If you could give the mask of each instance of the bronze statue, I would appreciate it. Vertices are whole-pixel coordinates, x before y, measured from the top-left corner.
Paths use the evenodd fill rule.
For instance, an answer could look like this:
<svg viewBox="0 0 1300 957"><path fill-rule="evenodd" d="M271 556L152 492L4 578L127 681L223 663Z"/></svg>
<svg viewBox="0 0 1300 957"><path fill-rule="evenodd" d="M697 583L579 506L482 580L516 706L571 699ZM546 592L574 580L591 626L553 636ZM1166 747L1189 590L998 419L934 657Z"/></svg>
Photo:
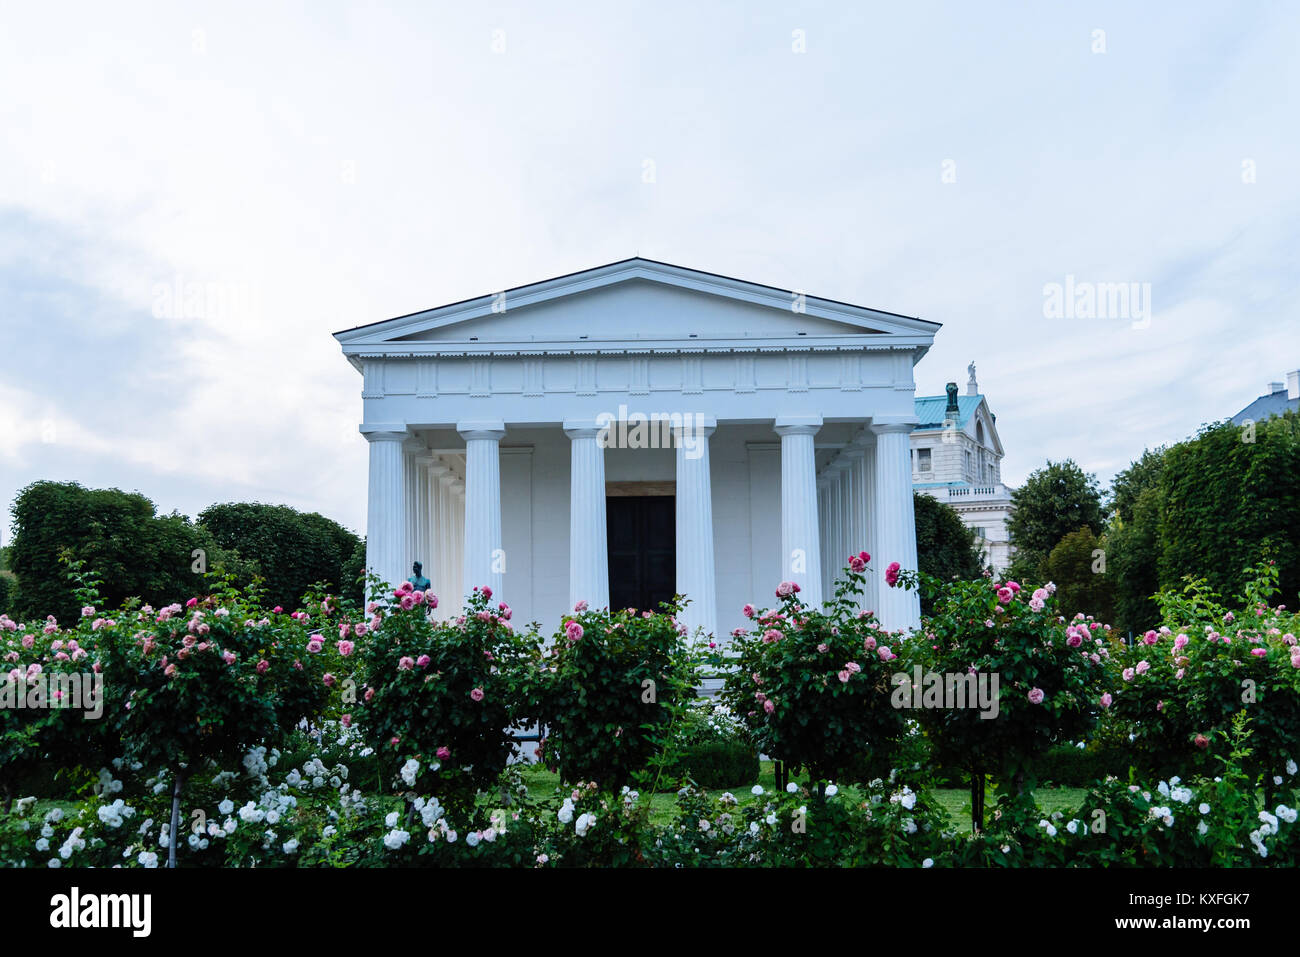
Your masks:
<svg viewBox="0 0 1300 957"><path fill-rule="evenodd" d="M412 569L414 574L408 580L416 590L424 592L429 590L431 583L429 579L422 576L422 563L418 560L413 563Z"/></svg>

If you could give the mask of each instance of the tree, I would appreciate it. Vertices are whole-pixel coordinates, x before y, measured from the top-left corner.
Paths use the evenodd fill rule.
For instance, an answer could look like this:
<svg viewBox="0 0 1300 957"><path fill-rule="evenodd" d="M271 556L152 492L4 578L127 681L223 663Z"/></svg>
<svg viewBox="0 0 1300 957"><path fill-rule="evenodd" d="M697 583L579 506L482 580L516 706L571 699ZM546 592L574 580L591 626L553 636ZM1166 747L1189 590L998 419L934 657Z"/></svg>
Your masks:
<svg viewBox="0 0 1300 957"><path fill-rule="evenodd" d="M1057 598L1061 612L1069 619L1080 612L1108 622L1112 616L1111 577L1106 561L1105 549L1099 548L1099 539L1085 526L1064 536L1049 554L1045 564L1046 577L1057 585Z"/></svg>
<svg viewBox="0 0 1300 957"><path fill-rule="evenodd" d="M1045 562L1050 552L1065 535L1085 526L1096 535L1102 531L1105 525L1097 479L1093 473L1085 473L1071 458L1063 462L1047 462L1046 466L1033 472L1022 486L1012 493L1013 513L1008 522L1009 539L1018 553L1007 576L1035 580L1043 578Z"/></svg>
<svg viewBox="0 0 1300 957"><path fill-rule="evenodd" d="M956 510L932 497L921 493L914 493L914 507L918 556L918 569L924 574L947 581L955 579L968 580L982 577L984 557L972 529L965 526ZM928 601L923 596L922 613L929 613Z"/></svg>
<svg viewBox="0 0 1300 957"><path fill-rule="evenodd" d="M225 503L211 506L199 514L198 521L220 547L237 553L264 581L267 603L295 608L312 585L322 582L340 590L356 591L355 573L349 581L344 572L344 565L353 557L360 539L341 525L316 513L302 513L288 506L257 503Z"/></svg>
<svg viewBox="0 0 1300 957"><path fill-rule="evenodd" d="M1248 428L1238 428L1227 421L1203 427L1195 439L1177 444L1165 452L1162 476L1163 510L1159 525L1158 576L1162 586L1177 586L1184 577L1205 578L1212 590L1224 594L1239 593L1248 579L1242 568L1270 555L1278 564L1283 601L1292 602L1300 591L1300 436L1300 416L1290 411Z"/></svg>
<svg viewBox="0 0 1300 957"><path fill-rule="evenodd" d="M1160 620L1159 610L1154 597L1161 587L1158 568L1160 516L1163 510L1163 490L1158 484L1141 490L1131 506L1131 516L1127 521L1117 509L1104 541L1111 580L1115 627L1122 633L1141 633L1153 627Z"/></svg>
<svg viewBox="0 0 1300 957"><path fill-rule="evenodd" d="M21 490L13 505L14 531L9 562L18 579L18 594L12 603L17 616L32 618L52 614L64 621L76 618L79 608L60 559L65 553L82 560L102 583L101 592L113 607L132 595L152 604L166 604L195 592L202 582L202 568L195 569L197 548L208 565L224 557L206 532L181 515L156 516L154 504L145 496L116 489L87 489L77 483L37 482Z"/></svg>
<svg viewBox="0 0 1300 957"><path fill-rule="evenodd" d="M1153 450L1144 450L1143 455L1126 469L1116 474L1111 484L1109 508L1112 513L1117 514L1124 523L1132 522L1139 498L1146 489L1159 487L1167 448L1163 446Z"/></svg>

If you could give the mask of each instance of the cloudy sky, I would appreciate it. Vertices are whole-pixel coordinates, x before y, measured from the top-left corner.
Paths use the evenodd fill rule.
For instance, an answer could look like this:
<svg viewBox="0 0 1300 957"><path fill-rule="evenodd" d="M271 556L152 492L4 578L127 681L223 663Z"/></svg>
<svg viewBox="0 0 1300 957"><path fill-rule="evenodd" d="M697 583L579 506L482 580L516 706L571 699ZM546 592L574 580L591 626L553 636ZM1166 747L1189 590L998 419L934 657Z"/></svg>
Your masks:
<svg viewBox="0 0 1300 957"><path fill-rule="evenodd" d="M1003 476L1014 484L1047 459L1074 458L1105 481L1143 451L1235 413L1300 362L1300 136L1294 110L1300 99L1300 6L1274 3L1201 4L521 3L8 4L0 15L0 506L37 478L142 490L161 508L195 514L212 501L263 500L319 511L364 531L366 448L358 434L360 381L329 333L346 327L638 255L930 319L945 326L916 373L920 393L937 393L975 360L1007 450ZM1150 316L1049 315L1044 286L1134 283ZM168 290L202 282L202 299L176 302Z"/></svg>

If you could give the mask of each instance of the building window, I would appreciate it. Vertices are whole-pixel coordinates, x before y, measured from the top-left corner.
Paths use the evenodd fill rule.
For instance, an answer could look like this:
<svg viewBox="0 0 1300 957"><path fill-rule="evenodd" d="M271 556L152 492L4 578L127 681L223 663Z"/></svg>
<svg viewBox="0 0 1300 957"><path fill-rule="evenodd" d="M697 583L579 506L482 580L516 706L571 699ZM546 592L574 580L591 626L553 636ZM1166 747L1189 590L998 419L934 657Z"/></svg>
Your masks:
<svg viewBox="0 0 1300 957"><path fill-rule="evenodd" d="M917 470L921 472L929 472L932 468L932 456L931 449L927 448L917 449Z"/></svg>
<svg viewBox="0 0 1300 957"><path fill-rule="evenodd" d="M972 455L971 451L968 449L964 451L965 467L965 474L968 478L973 476Z"/></svg>
<svg viewBox="0 0 1300 957"><path fill-rule="evenodd" d="M976 539L983 541L986 540L986 530L984 527L976 526L973 530Z"/></svg>

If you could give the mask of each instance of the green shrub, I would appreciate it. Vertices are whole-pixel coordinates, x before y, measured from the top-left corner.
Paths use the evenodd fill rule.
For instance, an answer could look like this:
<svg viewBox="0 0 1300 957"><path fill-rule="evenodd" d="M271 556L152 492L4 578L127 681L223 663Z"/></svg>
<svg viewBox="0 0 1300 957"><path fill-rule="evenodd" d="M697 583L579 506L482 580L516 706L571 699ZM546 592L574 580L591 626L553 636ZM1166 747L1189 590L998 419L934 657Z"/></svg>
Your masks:
<svg viewBox="0 0 1300 957"><path fill-rule="evenodd" d="M673 617L676 607L664 612L588 610L584 601L573 614L566 615L547 655L541 659L536 673L535 710L548 735L539 748L542 760L567 782L596 782L606 791L656 776L656 771L672 763L673 727L694 696L696 669L681 626Z"/></svg>
<svg viewBox="0 0 1300 957"><path fill-rule="evenodd" d="M754 621L753 631L735 633L730 658L719 657L718 665L731 664L722 698L745 725L757 750L792 767L807 767L813 780L865 780L870 760L891 756L906 731L906 714L891 704L890 688L897 655L889 646L901 644L900 636L883 630L870 612L859 612L855 598L863 592L867 554L854 557L846 578L838 583L835 597L818 610L800 602L796 583L783 581L776 591L780 607L760 612L747 605L744 613Z"/></svg>

